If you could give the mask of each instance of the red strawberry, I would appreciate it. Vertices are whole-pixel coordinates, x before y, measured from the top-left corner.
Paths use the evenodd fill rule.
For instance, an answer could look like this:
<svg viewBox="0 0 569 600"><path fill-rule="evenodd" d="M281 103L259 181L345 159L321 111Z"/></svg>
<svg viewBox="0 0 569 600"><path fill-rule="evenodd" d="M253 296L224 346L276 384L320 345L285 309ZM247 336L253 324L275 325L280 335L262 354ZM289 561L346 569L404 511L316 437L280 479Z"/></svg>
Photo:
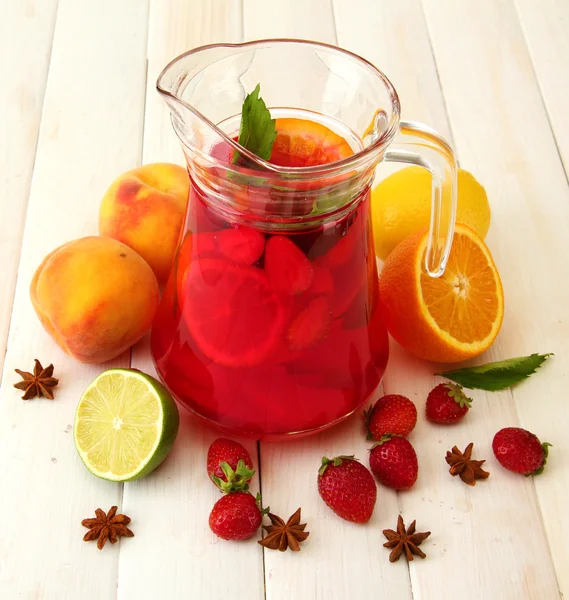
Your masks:
<svg viewBox="0 0 569 600"><path fill-rule="evenodd" d="M254 263L260 258L263 253L265 245L265 238L263 234L254 229L242 226L238 226L227 229L217 232L216 237L216 245L219 252L226 258L236 263L246 265L250 265Z"/></svg>
<svg viewBox="0 0 569 600"><path fill-rule="evenodd" d="M314 268L304 253L289 238L282 236L272 236L267 243L265 255L265 268L270 284L275 291L296 295L303 293L311 286L314 275Z"/></svg>
<svg viewBox="0 0 569 600"><path fill-rule="evenodd" d="M472 400L464 394L463 389L460 385L451 383L442 383L435 387L429 394L426 403L426 417L433 422L443 424L449 424L456 423L464 417L470 408Z"/></svg>
<svg viewBox="0 0 569 600"><path fill-rule="evenodd" d="M238 442L224 438L218 438L211 445L208 451L207 460L207 472L214 483L219 487L221 491L227 493L247 490L249 482L255 473L250 455L246 449Z"/></svg>
<svg viewBox="0 0 569 600"><path fill-rule="evenodd" d="M371 470L381 483L388 487L398 490L410 488L416 481L418 474L418 462L416 453L410 442L402 436L385 435L371 448L369 460Z"/></svg>
<svg viewBox="0 0 569 600"><path fill-rule="evenodd" d="M329 330L332 319L332 314L330 300L329 296L321 295L312 299L294 320L290 326L288 333L289 346L291 350L300 350L317 344L325 338Z"/></svg>
<svg viewBox="0 0 569 600"><path fill-rule="evenodd" d="M549 450L550 443L541 443L537 436L522 428L510 427L503 429L496 433L493 440L492 446L495 457L502 466L509 470L526 475L536 475L541 473L545 466Z"/></svg>
<svg viewBox="0 0 569 600"><path fill-rule="evenodd" d="M367 439L372 440L380 440L384 435L389 434L406 436L412 431L416 424L417 418L417 411L415 406L411 400L404 396L395 394L390 394L382 397L368 411L364 411L365 423L368 433Z"/></svg>
<svg viewBox="0 0 569 600"><path fill-rule="evenodd" d="M262 513L258 506L257 501L249 492L236 492L225 495L216 502L209 516L209 525L211 530L219 537L226 540L243 540L252 537L260 527L262 520Z"/></svg>
<svg viewBox="0 0 569 600"><path fill-rule="evenodd" d="M333 459L322 457L322 465L319 471L318 480L318 488L320 495L325 502L337 515L346 520L358 523L368 522L372 515L376 500L377 489L370 471L352 456L339 456Z"/></svg>

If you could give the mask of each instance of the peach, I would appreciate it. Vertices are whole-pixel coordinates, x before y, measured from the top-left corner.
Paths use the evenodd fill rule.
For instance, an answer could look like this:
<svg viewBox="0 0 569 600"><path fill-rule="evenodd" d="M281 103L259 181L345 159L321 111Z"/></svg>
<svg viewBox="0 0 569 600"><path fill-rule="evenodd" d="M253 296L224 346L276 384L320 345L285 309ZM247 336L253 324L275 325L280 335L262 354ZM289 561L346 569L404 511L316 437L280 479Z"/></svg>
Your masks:
<svg viewBox="0 0 569 600"><path fill-rule="evenodd" d="M159 302L159 286L153 271L141 256L125 245L111 238L99 237L85 237L65 244L51 252L36 270L30 286L30 296L36 312L45 329L64 351L81 362L90 363L101 363L114 358L138 341L149 329Z"/></svg>
<svg viewBox="0 0 569 600"><path fill-rule="evenodd" d="M167 163L153 163L131 170L118 177L110 186L101 203L99 215L99 235L111 237L127 245L143 257L151 266L160 284L165 283L173 262L186 210L189 188L189 178L186 170L178 165Z"/></svg>

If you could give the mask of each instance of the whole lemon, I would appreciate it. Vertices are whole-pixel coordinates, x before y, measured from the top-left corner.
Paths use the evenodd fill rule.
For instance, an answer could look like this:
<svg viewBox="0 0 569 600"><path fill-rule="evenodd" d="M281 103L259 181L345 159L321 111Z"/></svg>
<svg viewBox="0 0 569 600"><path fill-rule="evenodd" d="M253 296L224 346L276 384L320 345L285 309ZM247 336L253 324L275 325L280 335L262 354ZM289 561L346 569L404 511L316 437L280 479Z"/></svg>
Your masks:
<svg viewBox="0 0 569 600"><path fill-rule="evenodd" d="M387 177L374 188L371 195L373 224L376 254L381 260L385 260L398 243L410 235L429 226L431 207L432 179L430 173L422 167L413 166L402 169ZM457 222L465 224L475 231L483 239L488 232L491 214L486 191L469 171L458 169L458 193Z"/></svg>

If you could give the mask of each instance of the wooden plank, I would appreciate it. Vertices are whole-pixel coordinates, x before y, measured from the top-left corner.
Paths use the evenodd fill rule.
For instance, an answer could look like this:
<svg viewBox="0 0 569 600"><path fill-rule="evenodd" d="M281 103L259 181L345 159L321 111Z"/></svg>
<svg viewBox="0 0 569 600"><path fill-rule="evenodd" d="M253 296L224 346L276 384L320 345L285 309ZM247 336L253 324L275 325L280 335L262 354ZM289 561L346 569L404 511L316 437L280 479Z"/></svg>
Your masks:
<svg viewBox="0 0 569 600"><path fill-rule="evenodd" d="M287 518L301 505L303 521L307 522L311 533L300 554L287 553L283 555L271 550L265 550L266 592L268 600L311 597L337 599L362 597L369 595L375 598L411 598L410 587L403 563L391 567L385 559L380 524L390 514L397 514L397 495L391 491L381 491L373 518L367 526L352 524L342 520L332 513L319 497L316 483L318 470L322 456L335 456L341 454L354 454L367 464L367 446L359 417L327 433L286 443L261 442L262 484L263 500L275 513ZM265 5L258 0L244 0L244 35L246 39L265 37L302 37L335 44L336 36L331 4L325 1L313 2L280 2L270 11L262 10Z"/></svg>
<svg viewBox="0 0 569 600"><path fill-rule="evenodd" d="M314 40L332 44L336 43L334 16L331 6L330 0L285 0L281 2L268 3L264 0L243 0L243 32L246 40L250 40L270 38L296 38Z"/></svg>
<svg viewBox="0 0 569 600"><path fill-rule="evenodd" d="M424 546L429 558L409 565L414 597L469 598L554 598L557 591L532 482L522 477L511 477L492 459L491 436L503 426L519 422L510 392L493 396L475 392L474 408L462 425L454 427L435 427L423 417L426 395L437 382L433 376L435 366L409 357L396 344L392 344L392 352L383 387L387 393L401 393L415 400L419 413L419 423L410 438L418 453L420 468L419 478L413 489L399 494L400 509L407 524L416 518L418 530L429 530L433 533ZM456 123L447 117L420 0L405 0L401 2L376 3L372 1L351 3L335 2L336 21L339 25L339 43L363 55L388 73L399 92L405 118L424 120L450 139ZM449 475L444 458L446 451L456 444L463 449L472 440L478 457L487 459L492 478L471 489ZM479 162L474 163L464 150L467 140L457 146L462 162L486 183L491 176L493 161L481 152ZM454 48L459 35L454 22L447 22L445 59L456 70L460 64L469 65L472 61L466 53L462 63L457 60ZM465 68L463 77L451 82L458 103L470 92L471 72ZM482 51L473 44L491 37L474 30L470 35L473 55ZM507 331L491 354L495 358L513 356L504 352L503 340ZM395 526L396 514L388 514L379 529ZM357 24L352 22L342 32L342 24L348 22L349 10L359 16ZM514 513L503 498L516 498L516 509ZM465 548L471 567L464 570ZM470 26L470 19L463 15L464 30ZM488 547L496 547L499 554L484 551ZM534 559L537 552L542 559L538 562ZM480 170L480 163L484 163L486 170ZM493 232L501 226L495 222Z"/></svg>
<svg viewBox="0 0 569 600"><path fill-rule="evenodd" d="M3 83L3 92L0 96L0 112L3 116L3 133L0 140L0 210L2 217L0 224L0 264L4 279L0 288L0 372L3 365L16 282L23 230L32 174L55 21L57 0L4 3L3 17L0 21L0 37L10 52L3 52L0 57L0 79Z"/></svg>
<svg viewBox="0 0 569 600"><path fill-rule="evenodd" d="M208 480L205 467L208 447L219 434L207 428L181 407L181 423L179 433L171 456L154 474L138 482L125 485L123 504L126 511L135 512L145 527L137 529L138 546L125 544L121 550L118 598L153 597L221 600L227 598L230 589L232 598L254 600L264 598L262 550L255 538L238 544L221 541L211 532L208 525L209 512L220 494ZM178 54L197 46L218 41L235 42L241 40L241 11L239 3L229 0L202 0L190 3L180 0L152 0L150 10L148 56L148 74L143 163L170 160L183 165L179 142L171 126L169 113L155 89L156 78L164 66ZM133 351L132 366L155 375L149 351L148 340L144 340ZM257 463L256 442L242 440ZM258 491L258 477L252 487L253 494Z"/></svg>
<svg viewBox="0 0 569 600"><path fill-rule="evenodd" d="M156 81L163 68L174 58L180 54L197 46L217 42L240 42L242 34L241 9L238 2L224 0L184 2L183 0L151 0L150 24L148 46L148 68L144 144L144 162L169 161L184 165L184 160L179 143L170 123L170 113L165 103L156 90Z"/></svg>
<svg viewBox="0 0 569 600"><path fill-rule="evenodd" d="M567 173L569 173L569 115L566 108L566 101L569 90L569 35L569 4L564 0L546 0L538 5L530 0L514 0L529 49L535 73L559 150Z"/></svg>
<svg viewBox="0 0 569 600"><path fill-rule="evenodd" d="M429 39L420 5L417 0L404 0L397 2L375 2L371 0L357 0L353 3L336 0L333 2L338 35L338 44L362 56L370 61L387 75L397 90L400 99L402 118L408 120L417 120L428 124L435 128L448 140L452 139ZM420 64L421 68L413 67Z"/></svg>
<svg viewBox="0 0 569 600"><path fill-rule="evenodd" d="M99 507L106 509L121 502L122 486L97 479L86 470L74 449L72 427L78 397L102 367L81 365L60 351L42 328L31 307L27 290L34 270L49 251L68 240L97 232L98 202L113 177L134 165L140 153L144 82L147 15L145 5L136 0L114 1L60 0L25 230L2 390L0 394L0 470L2 477L0 540L0 586L2 598L27 598L58 599L62 597L94 599L116 597L118 554L116 546L99 552L94 544L83 543L81 521ZM14 367L30 369L36 357L45 363L54 362L60 382L55 400L22 401L12 385L16 380ZM127 365L128 355L113 361L113 365Z"/></svg>
<svg viewBox="0 0 569 600"><path fill-rule="evenodd" d="M541 535L541 512L561 592L567 594L569 587L567 536L569 528L562 502L569 490L569 473L562 466L562 458L569 450L565 429L569 414L564 398L569 360L565 314L569 290L565 224L569 218L569 191L563 168L556 149L515 9L511 2L487 3L484 11L468 3L423 0L426 15L455 141L464 165L476 173L488 191L494 215L488 240L503 278L507 309L503 329L495 346L486 358L518 356L535 352L556 352L555 358L538 375L511 390L520 424L556 446L545 474L533 480L540 508L532 508L531 481L502 470L494 460L489 461L493 485L500 485L505 493L480 515L480 525L475 529L478 547L483 548L499 538L499 569L495 568L483 578L495 585L494 572L509 588L501 597L557 598L557 583L546 558L550 552ZM516 414L503 410L511 405L510 394L485 397L476 393L478 410L489 411L478 440L480 451L489 458L491 438L500 427L518 424ZM498 519L502 519L501 534L492 537L490 531ZM505 505L504 498L515 499L515 509ZM517 568L508 556L517 557Z"/></svg>

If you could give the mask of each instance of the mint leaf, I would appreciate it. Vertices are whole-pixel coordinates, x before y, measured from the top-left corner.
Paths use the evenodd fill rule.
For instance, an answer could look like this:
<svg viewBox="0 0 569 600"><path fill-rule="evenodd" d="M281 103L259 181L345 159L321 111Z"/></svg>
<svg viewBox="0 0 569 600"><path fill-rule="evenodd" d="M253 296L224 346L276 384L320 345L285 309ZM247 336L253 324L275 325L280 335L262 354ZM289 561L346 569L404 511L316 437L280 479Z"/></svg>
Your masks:
<svg viewBox="0 0 569 600"><path fill-rule="evenodd" d="M272 119L264 101L259 95L260 91L260 85L259 83L251 93L247 95L243 103L238 143L245 148L254 154L265 160L269 160L272 152L273 145L277 135L274 118ZM236 164L241 158L239 151L234 150L232 162Z"/></svg>
<svg viewBox="0 0 569 600"><path fill-rule="evenodd" d="M488 391L495 391L505 389L519 382L533 374L552 353L547 354L534 354L524 357L518 357L502 361L493 362L470 368L465 368L436 374L458 383L463 386L470 389L480 389Z"/></svg>

